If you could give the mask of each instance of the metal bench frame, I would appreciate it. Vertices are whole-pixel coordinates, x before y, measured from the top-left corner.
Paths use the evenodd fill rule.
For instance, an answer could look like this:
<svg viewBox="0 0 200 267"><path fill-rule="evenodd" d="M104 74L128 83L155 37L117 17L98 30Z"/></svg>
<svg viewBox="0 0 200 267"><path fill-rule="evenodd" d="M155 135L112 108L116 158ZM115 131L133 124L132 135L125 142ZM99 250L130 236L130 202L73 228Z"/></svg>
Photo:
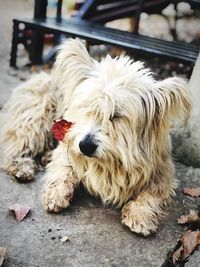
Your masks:
<svg viewBox="0 0 200 267"><path fill-rule="evenodd" d="M47 0L35 0L34 19L13 19L13 34L11 54L10 64L12 67L16 67L16 62L17 48L19 41L19 35L20 31L19 27L20 23L23 23L27 29L31 29L32 31L30 54L30 59L32 64L42 64L42 55L44 39L44 33L64 34L67 36L83 38L91 44L102 43L120 47L143 56L158 56L167 59L187 63L194 63L198 55L199 49L193 45L181 42L171 42L145 36L138 35L138 27L141 10L145 10L148 12L152 12L156 7L147 5L148 1L124 0L126 1L102 0L87 0L83 5L75 18L63 19L61 15L62 0L58 0L56 18L46 18ZM103 25L109 18L113 19L113 17L118 18L125 16L127 13L126 8L130 9L132 6L132 11L135 15L136 19L136 24L134 33L108 28ZM158 7L163 8L169 1L159 1L160 6ZM99 6L104 7L105 2L106 5L103 14ZM195 0L193 4L200 5L200 1ZM114 4L114 6L109 4Z"/></svg>

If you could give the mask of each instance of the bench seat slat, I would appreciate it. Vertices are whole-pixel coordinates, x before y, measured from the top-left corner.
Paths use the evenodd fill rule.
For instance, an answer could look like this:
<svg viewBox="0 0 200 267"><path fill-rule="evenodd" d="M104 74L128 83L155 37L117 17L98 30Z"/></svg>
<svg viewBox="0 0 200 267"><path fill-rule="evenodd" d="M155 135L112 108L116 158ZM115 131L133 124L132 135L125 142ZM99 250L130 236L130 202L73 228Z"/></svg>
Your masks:
<svg viewBox="0 0 200 267"><path fill-rule="evenodd" d="M115 33L119 35L119 32L125 36L128 37L133 38L133 34L135 37L136 38L148 42L149 42L150 39L154 45L156 43L160 45L164 44L165 48L166 46L166 42L169 47L176 47L181 45L181 47L185 47L187 49L192 45L182 42L178 42L172 41L174 42L168 41L166 41L159 39L151 37L139 35L139 36L129 32L125 31L121 31L111 28L106 28L106 30L109 34L113 34ZM71 20L66 20L67 25L68 24L80 26L80 24L86 29L90 30L89 31L96 29L99 33L104 33L105 35L105 27L99 24L83 20L81 20L81 22L77 19L69 19ZM196 48L195 46L192 47Z"/></svg>
<svg viewBox="0 0 200 267"><path fill-rule="evenodd" d="M172 42L154 38L146 36L137 35L133 33L127 32L120 30L112 29L96 23L87 21L81 19L73 18L67 19L63 19L59 22L52 18L48 18L44 20L32 19L14 20L18 23L23 23L32 29L36 29L46 31L63 33L71 36L72 37L78 37L86 39L92 42L96 42L110 44L110 45L119 46L128 50L134 51L139 54L148 55L160 56L169 59L177 60L183 62L187 62L194 63L198 55L199 49L196 47L190 44L179 42Z"/></svg>

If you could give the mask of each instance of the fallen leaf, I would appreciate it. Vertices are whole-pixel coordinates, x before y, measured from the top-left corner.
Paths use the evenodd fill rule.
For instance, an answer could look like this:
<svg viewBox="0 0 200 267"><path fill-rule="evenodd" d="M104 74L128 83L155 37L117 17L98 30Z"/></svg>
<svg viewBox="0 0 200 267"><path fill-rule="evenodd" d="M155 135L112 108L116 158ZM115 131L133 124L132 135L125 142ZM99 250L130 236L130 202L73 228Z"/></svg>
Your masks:
<svg viewBox="0 0 200 267"><path fill-rule="evenodd" d="M200 230L194 231L189 230L185 232L180 239L181 244L179 248L173 253L172 258L174 265L176 262L177 261L183 261L187 259L194 250L196 247L196 246L200 245Z"/></svg>
<svg viewBox="0 0 200 267"><path fill-rule="evenodd" d="M62 243L66 242L70 240L68 236L63 236L61 239L61 241Z"/></svg>
<svg viewBox="0 0 200 267"><path fill-rule="evenodd" d="M188 196L195 197L199 197L200 195L200 187L195 187L197 188L185 188L182 190L183 194L190 195Z"/></svg>
<svg viewBox="0 0 200 267"><path fill-rule="evenodd" d="M175 264L179 259L180 261L181 253L183 250L183 245L182 245L173 253L172 258L173 264Z"/></svg>
<svg viewBox="0 0 200 267"><path fill-rule="evenodd" d="M190 211L188 215L181 215L179 219L178 217L178 224L182 224L195 222L200 220L200 216L199 216L197 211L191 210Z"/></svg>
<svg viewBox="0 0 200 267"><path fill-rule="evenodd" d="M4 247L0 247L0 267L2 266L5 258L6 252L6 248Z"/></svg>
<svg viewBox="0 0 200 267"><path fill-rule="evenodd" d="M16 212L15 213L16 218L17 222L18 222L22 221L30 210L30 207L16 203L14 204L10 206L9 205L9 210L12 211Z"/></svg>
<svg viewBox="0 0 200 267"><path fill-rule="evenodd" d="M55 121L53 125L51 130L53 135L55 139L59 141L63 141L64 137L67 132L71 127L73 123L71 122L69 122L63 119L60 120L56 121Z"/></svg>

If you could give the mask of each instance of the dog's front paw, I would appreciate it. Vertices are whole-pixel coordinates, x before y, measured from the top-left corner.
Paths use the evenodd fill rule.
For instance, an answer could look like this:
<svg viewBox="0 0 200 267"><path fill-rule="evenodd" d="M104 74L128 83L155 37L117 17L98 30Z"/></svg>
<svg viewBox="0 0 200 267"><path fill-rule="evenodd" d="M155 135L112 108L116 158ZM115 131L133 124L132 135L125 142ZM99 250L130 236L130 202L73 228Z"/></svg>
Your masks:
<svg viewBox="0 0 200 267"><path fill-rule="evenodd" d="M149 206L145 206L140 203L134 202L135 201L131 201L127 204L126 204L122 210L122 224L124 224L130 228L130 230L136 233L141 234L145 236L147 236L152 233L155 232L158 226L158 215Z"/></svg>
<svg viewBox="0 0 200 267"><path fill-rule="evenodd" d="M14 177L17 181L22 182L27 182L32 180L37 169L37 167L36 163L33 159L26 157L28 158L22 157L15 157L17 158L13 158L9 164L5 168L6 172L10 175Z"/></svg>
<svg viewBox="0 0 200 267"><path fill-rule="evenodd" d="M43 199L43 205L45 210L47 211L54 212L58 212L68 207L73 197L74 189L74 184L66 179L67 180L59 179L58 180L53 182L49 184L44 188Z"/></svg>

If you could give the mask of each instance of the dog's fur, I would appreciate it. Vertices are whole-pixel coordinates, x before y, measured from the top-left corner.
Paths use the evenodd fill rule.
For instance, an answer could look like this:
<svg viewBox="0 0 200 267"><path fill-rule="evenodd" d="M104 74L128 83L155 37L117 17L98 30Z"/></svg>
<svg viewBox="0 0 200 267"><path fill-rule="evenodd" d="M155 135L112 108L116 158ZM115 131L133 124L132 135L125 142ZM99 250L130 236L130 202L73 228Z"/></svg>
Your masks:
<svg viewBox="0 0 200 267"><path fill-rule="evenodd" d="M174 169L171 157L171 147L169 133L173 117L183 114L188 118L191 107L191 103L185 82L179 78L170 78L163 81L155 81L150 71L144 68L142 62L134 62L125 56L113 59L108 56L99 63L92 59L82 43L78 40L70 40L63 44L58 55L51 75L39 74L15 89L8 103L4 108L2 115L4 121L1 130L1 144L4 156L2 161L3 169L19 180L31 180L38 167L36 160L39 156L43 161L47 161L54 142L51 135L51 127L54 119L63 118L74 123L72 127L65 135L64 142L60 142L53 152L51 161L47 166L45 175L46 179L43 196L43 202L45 210L57 212L68 207L72 198L75 189L81 181L90 193L101 198L104 203L109 203L122 207L122 223L128 226L132 231L146 235L156 230L159 220L164 213L163 208L173 195L176 184L174 177ZM80 151L80 141L86 142L85 146L96 145L96 150L88 156Z"/></svg>

